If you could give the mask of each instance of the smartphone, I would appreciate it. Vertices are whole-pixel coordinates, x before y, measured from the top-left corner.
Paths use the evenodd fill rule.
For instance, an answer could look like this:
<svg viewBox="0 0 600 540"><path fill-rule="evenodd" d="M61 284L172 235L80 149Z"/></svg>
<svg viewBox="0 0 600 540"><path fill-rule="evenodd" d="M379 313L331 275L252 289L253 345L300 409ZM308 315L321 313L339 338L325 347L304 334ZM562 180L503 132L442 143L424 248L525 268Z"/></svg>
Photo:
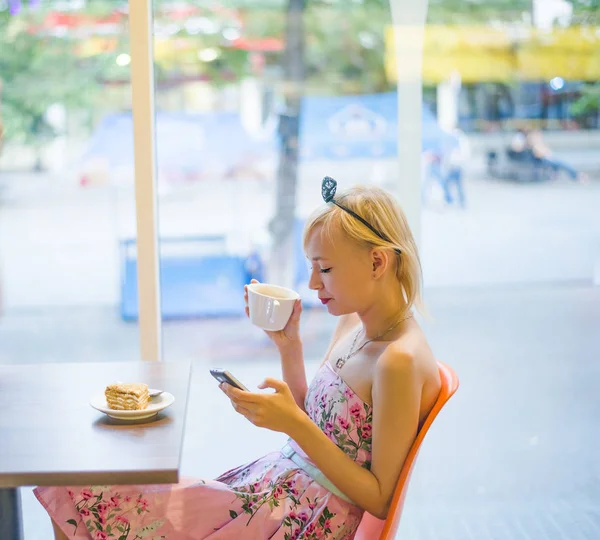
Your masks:
<svg viewBox="0 0 600 540"><path fill-rule="evenodd" d="M249 391L245 386L226 370L220 369L210 369L210 372L213 377L220 382L225 382L241 390L245 391Z"/></svg>

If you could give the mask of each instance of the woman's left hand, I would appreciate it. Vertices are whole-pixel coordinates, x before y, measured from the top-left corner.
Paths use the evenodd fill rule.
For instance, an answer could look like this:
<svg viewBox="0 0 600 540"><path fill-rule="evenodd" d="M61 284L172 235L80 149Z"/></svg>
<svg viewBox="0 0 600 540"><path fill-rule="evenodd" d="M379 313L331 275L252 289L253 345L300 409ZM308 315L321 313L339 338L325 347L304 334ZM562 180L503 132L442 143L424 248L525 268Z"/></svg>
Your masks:
<svg viewBox="0 0 600 540"><path fill-rule="evenodd" d="M257 387L261 389L272 388L276 391L270 394L254 393L240 390L226 383L222 383L218 386L230 399L235 410L244 416L252 423L257 426L290 435L290 433L305 414L297 405L287 384L283 381L268 378Z"/></svg>

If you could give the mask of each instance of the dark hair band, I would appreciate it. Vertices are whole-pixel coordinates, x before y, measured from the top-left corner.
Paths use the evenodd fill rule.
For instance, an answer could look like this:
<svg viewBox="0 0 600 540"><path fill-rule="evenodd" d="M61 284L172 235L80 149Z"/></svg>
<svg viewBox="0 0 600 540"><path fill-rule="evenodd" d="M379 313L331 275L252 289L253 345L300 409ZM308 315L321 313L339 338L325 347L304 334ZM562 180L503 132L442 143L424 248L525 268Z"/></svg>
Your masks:
<svg viewBox="0 0 600 540"><path fill-rule="evenodd" d="M326 204L327 203L332 203L351 215L362 223L374 233L378 237L387 242L391 243L391 240L387 236L380 232L363 218L352 210L341 204L334 199L337 187L337 181L328 176L325 176L322 181L322 196ZM402 250L394 247L394 251L400 255Z"/></svg>

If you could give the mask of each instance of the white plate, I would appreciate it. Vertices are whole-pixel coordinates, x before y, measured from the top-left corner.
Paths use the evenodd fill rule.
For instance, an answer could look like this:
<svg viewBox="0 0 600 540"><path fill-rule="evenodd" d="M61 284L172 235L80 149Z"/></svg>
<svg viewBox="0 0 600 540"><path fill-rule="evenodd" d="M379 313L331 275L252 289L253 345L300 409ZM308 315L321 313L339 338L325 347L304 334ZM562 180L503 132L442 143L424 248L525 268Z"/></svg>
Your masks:
<svg viewBox="0 0 600 540"><path fill-rule="evenodd" d="M98 395L91 399L90 404L93 408L108 415L113 418L124 420L140 420L150 418L154 416L164 409L172 404L175 400L174 396L168 392L164 392L160 395L151 399L146 409L140 410L118 410L110 409L103 394Z"/></svg>

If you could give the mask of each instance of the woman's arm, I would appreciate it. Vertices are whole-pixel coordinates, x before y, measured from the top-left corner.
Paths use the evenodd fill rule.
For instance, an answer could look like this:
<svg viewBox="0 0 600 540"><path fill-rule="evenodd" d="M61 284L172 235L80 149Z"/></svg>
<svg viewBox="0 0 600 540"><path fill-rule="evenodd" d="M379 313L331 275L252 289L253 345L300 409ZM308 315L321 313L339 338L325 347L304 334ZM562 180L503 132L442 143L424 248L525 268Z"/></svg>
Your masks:
<svg viewBox="0 0 600 540"><path fill-rule="evenodd" d="M307 391L307 383L302 342L298 342L292 346L279 350L281 359L282 377L290 389L296 403L305 412L304 402Z"/></svg>
<svg viewBox="0 0 600 540"><path fill-rule="evenodd" d="M402 466L416 436L418 427L422 384L413 359L408 353L395 349L392 344L378 360L372 390L373 403L372 470L367 470L356 463L331 441L311 419L303 415L288 433L330 481L357 505L380 519L385 519Z"/></svg>

